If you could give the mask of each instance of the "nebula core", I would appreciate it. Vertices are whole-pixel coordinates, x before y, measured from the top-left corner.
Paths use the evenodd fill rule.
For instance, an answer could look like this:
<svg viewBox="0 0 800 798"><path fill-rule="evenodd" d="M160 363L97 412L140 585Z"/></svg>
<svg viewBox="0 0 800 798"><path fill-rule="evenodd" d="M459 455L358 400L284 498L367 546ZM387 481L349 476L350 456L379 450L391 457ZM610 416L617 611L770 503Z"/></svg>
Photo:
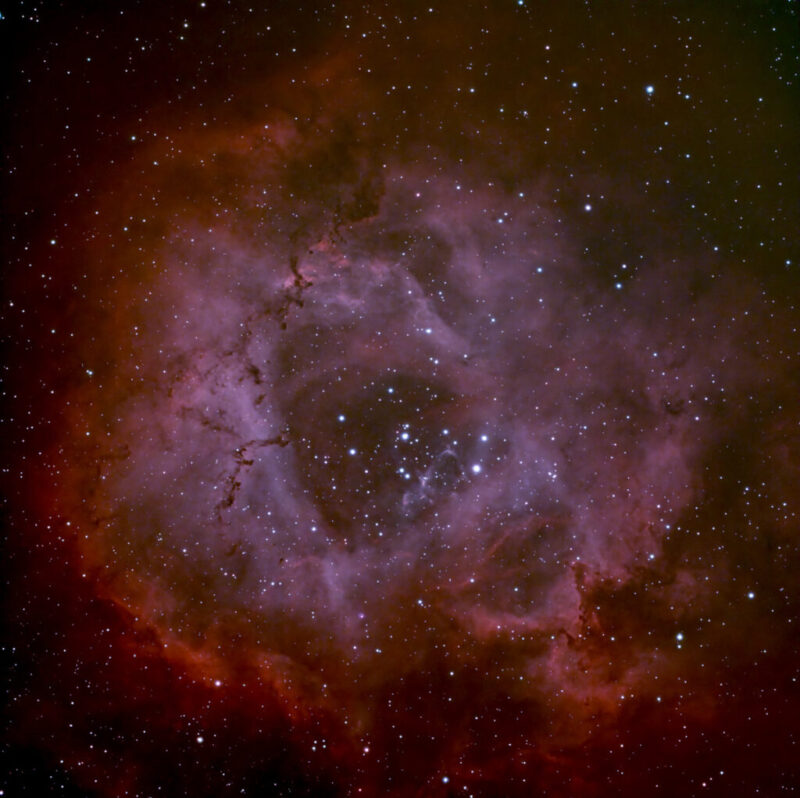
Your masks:
<svg viewBox="0 0 800 798"><path fill-rule="evenodd" d="M799 336L800 74L794 4L404 3L257 8L208 1L163 8L132 3L13 10L1 23L13 32L4 204L9 254L3 312L8 352L4 640L10 663L2 795L162 796L776 796L800 792Z"/></svg>

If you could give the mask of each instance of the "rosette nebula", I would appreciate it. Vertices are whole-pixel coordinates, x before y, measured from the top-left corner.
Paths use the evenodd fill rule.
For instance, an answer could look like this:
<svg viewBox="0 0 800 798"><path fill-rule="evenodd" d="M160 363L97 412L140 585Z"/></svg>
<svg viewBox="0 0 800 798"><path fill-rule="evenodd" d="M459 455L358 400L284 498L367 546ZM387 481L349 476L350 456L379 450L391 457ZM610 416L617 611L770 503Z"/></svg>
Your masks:
<svg viewBox="0 0 800 798"><path fill-rule="evenodd" d="M9 667L2 795L435 797L788 795L800 790L800 465L799 80L797 26L792 3L560 4L538 3L239 4L210 1L157 8L130 2L17 8L0 21L11 33L4 202L7 263L3 312L7 343L4 641Z"/></svg>

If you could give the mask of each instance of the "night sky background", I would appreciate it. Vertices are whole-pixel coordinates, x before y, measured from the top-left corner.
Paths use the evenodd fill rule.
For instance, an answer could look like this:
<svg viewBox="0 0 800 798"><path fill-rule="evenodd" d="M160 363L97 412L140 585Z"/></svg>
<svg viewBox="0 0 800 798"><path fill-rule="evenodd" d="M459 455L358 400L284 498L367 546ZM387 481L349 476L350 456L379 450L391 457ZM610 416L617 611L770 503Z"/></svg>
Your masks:
<svg viewBox="0 0 800 798"><path fill-rule="evenodd" d="M797 2L341 2L54 2L2 4L3 475L3 646L5 669L0 796L298 796L338 798L783 796L800 794L800 35Z"/></svg>

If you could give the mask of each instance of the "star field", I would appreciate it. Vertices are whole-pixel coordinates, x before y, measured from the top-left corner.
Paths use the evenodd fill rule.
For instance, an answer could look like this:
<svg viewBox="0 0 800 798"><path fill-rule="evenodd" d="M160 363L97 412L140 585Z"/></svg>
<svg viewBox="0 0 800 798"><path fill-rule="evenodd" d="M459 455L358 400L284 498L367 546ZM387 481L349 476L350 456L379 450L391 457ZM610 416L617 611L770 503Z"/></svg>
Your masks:
<svg viewBox="0 0 800 798"><path fill-rule="evenodd" d="M210 1L179 4L18 4L0 19L10 46L4 131L4 473L4 650L9 667L0 795L151 796L560 796L792 795L800 791L800 536L798 500L800 70L796 3L555 4L530 2L253 5Z"/></svg>

